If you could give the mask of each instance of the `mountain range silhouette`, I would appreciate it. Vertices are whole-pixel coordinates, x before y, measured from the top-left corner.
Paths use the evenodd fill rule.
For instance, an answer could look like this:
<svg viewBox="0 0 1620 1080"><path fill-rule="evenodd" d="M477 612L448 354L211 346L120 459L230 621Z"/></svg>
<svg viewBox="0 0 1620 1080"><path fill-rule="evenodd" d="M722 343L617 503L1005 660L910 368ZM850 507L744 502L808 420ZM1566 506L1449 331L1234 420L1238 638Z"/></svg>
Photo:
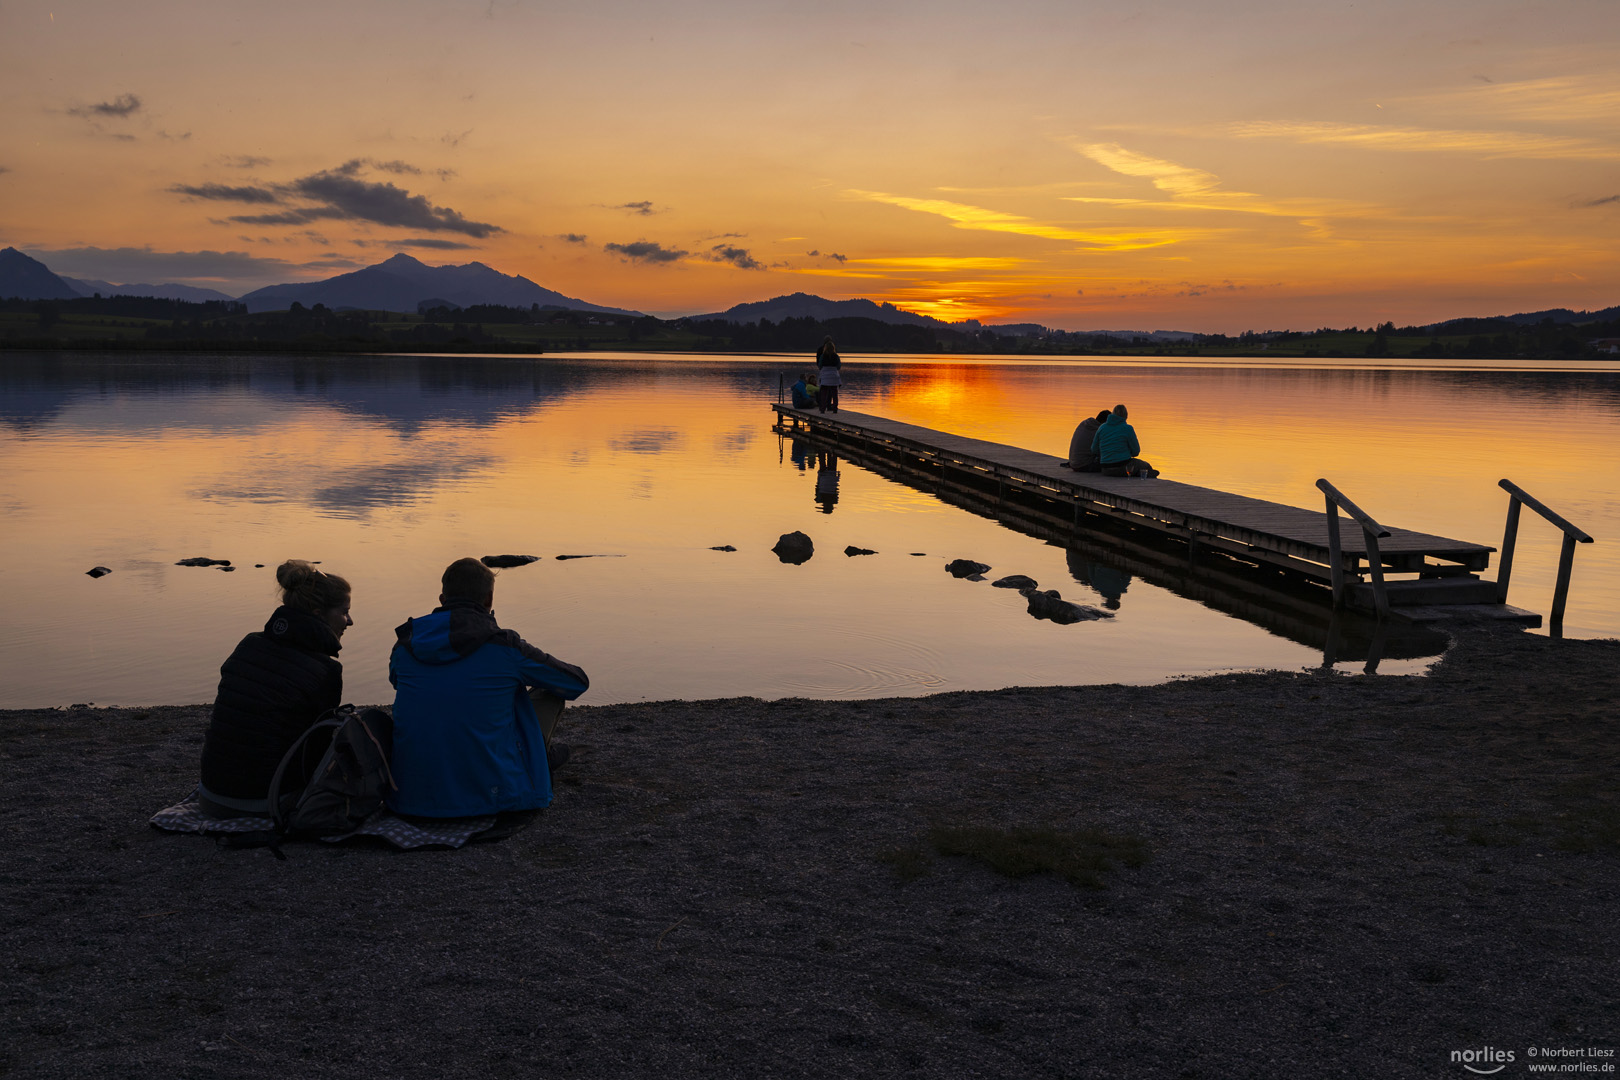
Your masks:
<svg viewBox="0 0 1620 1080"><path fill-rule="evenodd" d="M318 282L275 285L249 292L240 298L252 312L285 310L295 301L308 307L320 302L333 309L345 307L415 313L422 300L446 300L463 307L485 304L527 308L535 305L614 314L640 315L632 311L593 304L545 288L524 277L504 274L478 262L457 266L430 266L401 252L378 264Z"/></svg>
<svg viewBox="0 0 1620 1080"><path fill-rule="evenodd" d="M478 261L462 265L431 266L400 252L378 264L320 281L274 285L252 291L239 298L253 313L286 310L293 304L416 313L423 301L449 302L462 308L482 304L528 308L534 306L633 316L640 312L593 304L543 287L520 275L506 275ZM71 300L94 294L148 296L196 302L233 299L217 290L172 283L161 285L118 285L104 281L68 278L55 274L46 265L11 246L0 250L0 299ZM976 320L951 323L866 299L833 300L800 292L739 304L722 312L690 317L692 321L721 320L737 324L808 318L823 321L845 318L863 318L893 324L976 331L982 325ZM1594 311L1576 311L1561 307L1503 317L1523 327L1549 320L1558 325L1620 318L1620 306ZM1188 331L1092 331L1085 333L1177 339L1197 336ZM1040 324L991 324L986 328L1013 335L1046 333ZM1428 331L1442 334L1449 325L1479 316L1431 324Z"/></svg>

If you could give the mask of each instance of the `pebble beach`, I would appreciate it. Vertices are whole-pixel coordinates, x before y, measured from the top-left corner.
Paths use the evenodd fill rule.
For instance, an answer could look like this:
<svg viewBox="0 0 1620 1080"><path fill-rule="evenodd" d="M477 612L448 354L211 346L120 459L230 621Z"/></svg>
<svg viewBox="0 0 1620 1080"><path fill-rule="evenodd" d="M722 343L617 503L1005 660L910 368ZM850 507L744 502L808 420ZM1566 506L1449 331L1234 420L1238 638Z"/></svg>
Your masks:
<svg viewBox="0 0 1620 1080"><path fill-rule="evenodd" d="M575 747L552 807L516 836L455 850L398 853L380 844L289 843L285 858L149 828L148 818L192 787L208 706L0 711L0 888L6 915L0 1077L444 1077L448 1076L1463 1077L1460 1052L1511 1051L1520 1074L1529 1048L1615 1048L1620 950L1620 644L1470 629L1425 676L1356 676L1308 671L1231 674L1139 686L1046 687L863 701L725 699L569 708L562 737ZM1034 834L1090 867L1008 863L1005 849ZM988 851L957 855L952 837L984 838Z"/></svg>

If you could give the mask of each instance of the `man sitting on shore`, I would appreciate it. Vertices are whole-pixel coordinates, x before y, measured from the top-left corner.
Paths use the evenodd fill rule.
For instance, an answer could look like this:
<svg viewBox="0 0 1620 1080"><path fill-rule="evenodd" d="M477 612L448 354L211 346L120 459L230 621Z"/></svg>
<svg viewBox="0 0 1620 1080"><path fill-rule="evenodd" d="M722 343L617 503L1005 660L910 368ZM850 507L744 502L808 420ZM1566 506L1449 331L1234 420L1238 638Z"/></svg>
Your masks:
<svg viewBox="0 0 1620 1080"><path fill-rule="evenodd" d="M395 812L432 817L458 817L543 808L553 799L550 775L568 759L568 747L549 741L564 701L579 697L590 685L584 671L552 657L496 623L493 613L494 573L475 558L465 558L452 563L443 573L439 608L396 628L397 642L390 657L390 680L395 689L392 774L399 788L388 797Z"/></svg>
<svg viewBox="0 0 1620 1080"><path fill-rule="evenodd" d="M1131 476L1149 478L1157 477L1159 473L1148 463L1136 456L1140 453L1139 442L1132 426L1126 422L1128 413L1125 404L1117 404L1098 430L1091 447L1100 462L1100 472L1106 476Z"/></svg>

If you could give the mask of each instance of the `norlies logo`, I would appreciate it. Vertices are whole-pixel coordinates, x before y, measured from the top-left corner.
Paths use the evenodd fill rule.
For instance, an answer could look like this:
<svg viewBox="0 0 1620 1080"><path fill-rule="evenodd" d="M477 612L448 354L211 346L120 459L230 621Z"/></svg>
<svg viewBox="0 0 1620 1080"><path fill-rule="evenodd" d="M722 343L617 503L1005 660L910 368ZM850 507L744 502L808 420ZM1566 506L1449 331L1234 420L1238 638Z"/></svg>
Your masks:
<svg viewBox="0 0 1620 1080"><path fill-rule="evenodd" d="M275 619L272 625L272 632L277 635L281 635L286 633L288 629L288 622L284 617Z"/></svg>
<svg viewBox="0 0 1620 1080"><path fill-rule="evenodd" d="M1487 1046L1481 1049L1457 1050L1451 1051L1451 1061L1462 1066L1471 1073L1482 1075L1490 1075L1501 1072L1507 1065L1515 1060L1515 1053L1510 1050L1501 1050ZM1482 1066L1494 1065L1494 1067L1476 1067L1476 1064Z"/></svg>

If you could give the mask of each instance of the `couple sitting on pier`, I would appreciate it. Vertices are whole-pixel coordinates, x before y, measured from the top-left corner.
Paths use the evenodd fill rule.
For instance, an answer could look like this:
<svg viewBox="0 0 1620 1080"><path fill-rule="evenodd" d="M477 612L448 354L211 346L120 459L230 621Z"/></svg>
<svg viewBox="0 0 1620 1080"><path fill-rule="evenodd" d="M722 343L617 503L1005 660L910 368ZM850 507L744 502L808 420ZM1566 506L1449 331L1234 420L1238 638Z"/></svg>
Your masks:
<svg viewBox="0 0 1620 1080"><path fill-rule="evenodd" d="M1124 404L1118 404L1111 411L1103 410L1094 417L1087 417L1078 425L1071 440L1068 459L1059 465L1077 472L1095 472L1105 476L1155 478L1160 473L1139 457L1140 446L1133 428L1127 421L1128 410Z"/></svg>
<svg viewBox="0 0 1620 1080"><path fill-rule="evenodd" d="M400 626L389 662L389 677L396 690L392 719L391 773L397 788L386 793L388 806L397 813L433 818L467 817L545 808L552 800L551 774L568 759L568 748L549 738L565 703L589 688L585 672L542 651L496 623L492 608L495 575L477 559L463 558L442 573L439 607ZM350 624L350 583L301 560L289 560L276 570L282 601L263 631L246 636L225 662L202 753L199 799L203 812L215 819L267 814L270 788L279 763L307 729L342 700L341 635Z"/></svg>

